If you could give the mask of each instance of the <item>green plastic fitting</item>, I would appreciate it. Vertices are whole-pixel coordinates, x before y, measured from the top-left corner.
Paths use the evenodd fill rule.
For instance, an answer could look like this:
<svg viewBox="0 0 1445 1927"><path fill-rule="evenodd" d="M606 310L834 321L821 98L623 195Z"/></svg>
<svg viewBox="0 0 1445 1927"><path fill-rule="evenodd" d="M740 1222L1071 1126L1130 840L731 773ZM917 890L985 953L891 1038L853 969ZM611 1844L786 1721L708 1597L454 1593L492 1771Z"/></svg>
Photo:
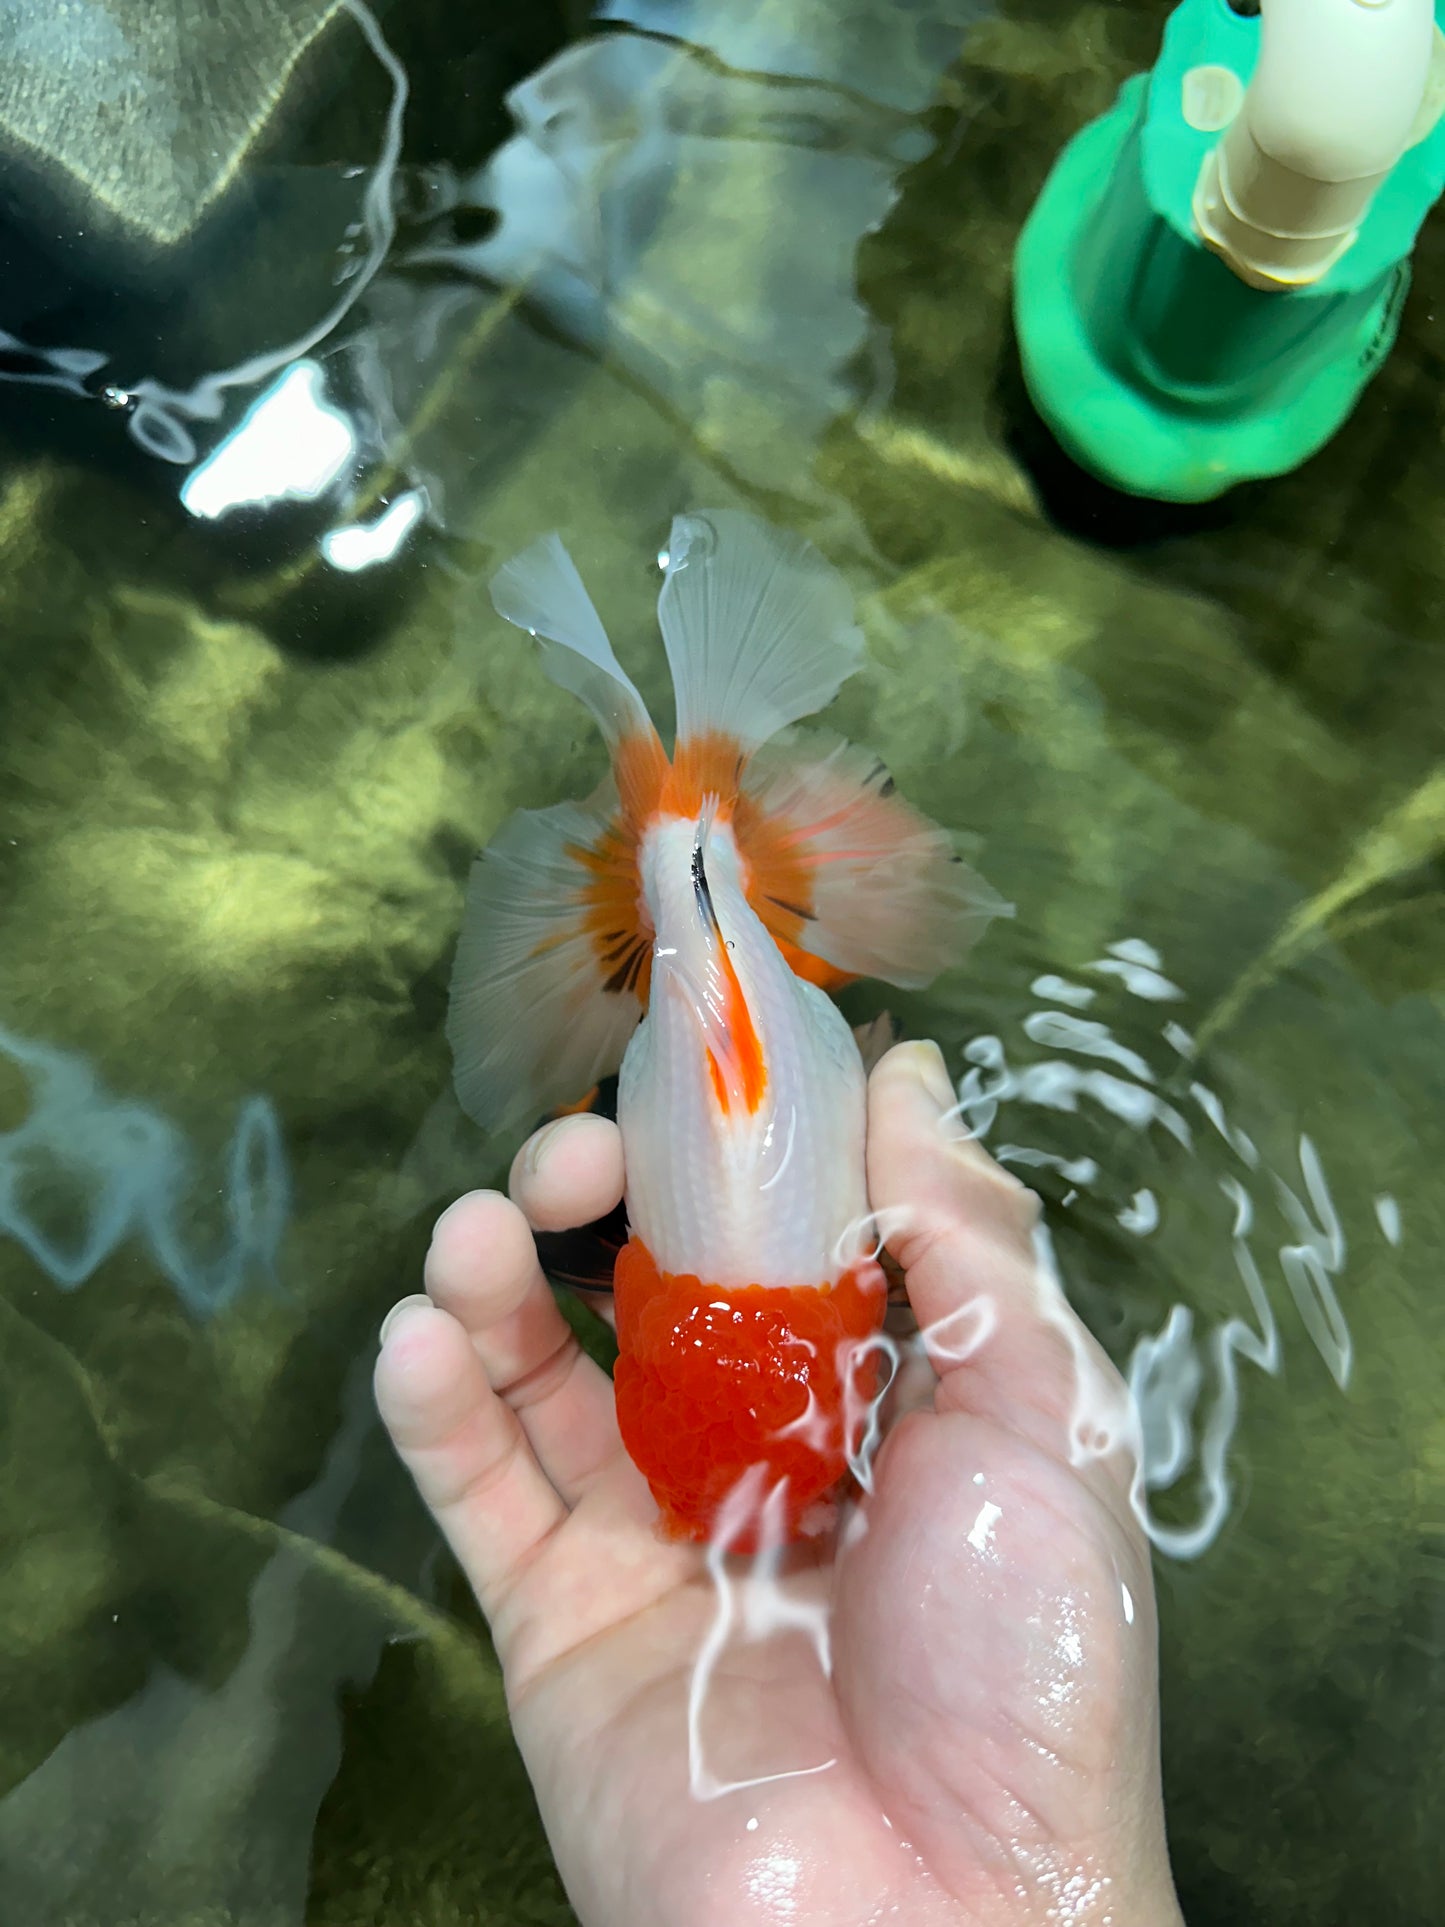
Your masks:
<svg viewBox="0 0 1445 1927"><path fill-rule="evenodd" d="M1125 82L1111 111L1082 130L1060 154L1021 234L1015 257L1014 312L1023 374L1034 405L1066 453L1119 491L1182 504L1211 500L1242 481L1287 473L1317 451L1342 426L1393 344L1409 279L1409 259L1420 226L1445 184L1443 0L1186 0L1170 15L1155 69Z"/></svg>

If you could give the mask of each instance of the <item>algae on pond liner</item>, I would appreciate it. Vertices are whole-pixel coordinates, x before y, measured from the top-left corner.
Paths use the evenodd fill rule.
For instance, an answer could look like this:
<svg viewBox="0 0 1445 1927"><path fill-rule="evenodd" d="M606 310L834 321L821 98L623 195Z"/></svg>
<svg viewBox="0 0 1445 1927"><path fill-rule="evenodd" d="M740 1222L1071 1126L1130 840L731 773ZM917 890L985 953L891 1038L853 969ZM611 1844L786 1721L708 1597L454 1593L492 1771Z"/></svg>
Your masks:
<svg viewBox="0 0 1445 1927"><path fill-rule="evenodd" d="M997 1106L988 1141L1043 1192L1061 1280L1117 1358L1141 1353L1202 1441L1216 1435L1223 1331L1248 1321L1269 1355L1236 1244L1252 1238L1276 1325L1277 1377L1234 1350L1235 1424L1211 1485L1162 1425L1151 1502L1165 1532L1197 1532L1211 1489L1227 1496L1198 1559L1159 1558L1166 1791L1180 1895L1189 1921L1432 1920L1443 1880L1433 1727L1442 1692L1441 1154L1445 1139L1445 942L1441 935L1438 373L1430 323L1442 230L1424 230L1398 348L1354 420L1311 466L1221 513L1120 549L1092 545L1040 513L1008 385L1008 259L1052 155L1154 51L1159 15L1142 4L820 9L772 0L710 28L708 7L648 8L636 26L684 35L658 96L605 122L624 179L635 126L690 101L692 164L671 129L643 183L647 212L586 291L587 333L546 285L505 286L454 189L482 165L467 128L407 116L398 167L398 243L335 339L313 349L362 457L330 497L194 520L176 498L186 470L143 455L98 398L0 381L4 1032L88 1099L96 1129L129 1105L145 1140L70 1138L41 1077L15 1077L1 1122L65 1152L31 1167L3 1251L6 1538L23 1548L0 1590L7 1721L0 1854L67 1873L67 1920L113 1919L105 1851L72 1856L82 1803L94 1847L137 1814L113 1759L165 1777L145 1818L168 1833L175 1883L129 1893L136 1919L535 1922L569 1919L508 1732L491 1649L353 1389L384 1309L415 1280L436 1209L503 1171L512 1143L482 1141L451 1099L442 1015L467 863L509 813L586 790L600 755L485 602L487 575L546 528L561 528L648 703L663 693L650 631L657 548L688 501L744 506L811 535L858 591L871 664L830 715L940 820L986 834L989 874L1019 914L925 996L849 992L852 1021L888 1005L910 1035L938 1034L967 1100ZM1076 1110L1037 1101L1047 1061L1145 1083L1087 1043L1133 1053L1195 1138L1137 1125L1081 1086ZM479 104L504 148L508 89L599 67L592 22L573 10ZM510 42L487 11L416 27L411 100L438 98L442 60ZM208 1756L206 1719L231 1708L227 1745L287 1748L277 1709L310 1732L281 1798ZM317 148L374 167L387 91L372 73L364 103L311 100ZM328 531L370 525L410 488L426 497L392 558L349 573L318 546ZM117 1232L66 1290L35 1261L75 1223L76 1186ZM1276 1252L1332 1247L1326 1195L1347 1251L1325 1274L1351 1350L1343 1388L1302 1314L1341 1346L1315 1270L1289 1276ZM53 335L0 300L0 329L50 351L112 346L81 302ZM257 354L295 336L231 299L221 336ZM163 1163L184 1145L195 1185L171 1196L184 1264L165 1262ZM158 342L146 363L78 371L75 382L179 379ZM789 259L828 262L826 314L800 307ZM772 68L727 84L738 45L788 55ZM693 295L693 324L668 331L661 289ZM788 119L799 83L827 115ZM318 286L344 267L318 235ZM243 1183L232 1134L251 1119Z"/></svg>

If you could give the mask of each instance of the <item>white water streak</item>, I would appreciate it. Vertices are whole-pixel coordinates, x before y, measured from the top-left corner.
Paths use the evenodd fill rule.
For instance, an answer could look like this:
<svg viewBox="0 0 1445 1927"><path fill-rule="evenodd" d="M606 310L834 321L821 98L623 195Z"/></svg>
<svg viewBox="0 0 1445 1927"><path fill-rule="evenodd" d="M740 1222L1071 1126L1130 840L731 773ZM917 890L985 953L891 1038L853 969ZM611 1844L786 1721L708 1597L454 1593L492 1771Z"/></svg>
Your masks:
<svg viewBox="0 0 1445 1927"><path fill-rule="evenodd" d="M757 1466L750 1469L726 1497L705 1558L717 1606L690 1676L687 1716L690 1791L696 1800L709 1801L778 1781L815 1775L838 1764L834 1757L806 1766L730 1781L719 1779L707 1764L702 1733L703 1714L718 1661L734 1633L751 1644L781 1633L799 1631L809 1639L824 1677L831 1676L830 1616L826 1602L805 1600L779 1583L779 1570L784 1547L786 1480L762 1495L765 1468ZM760 1546L746 1573L736 1579L727 1569L730 1550L758 1519L761 1496Z"/></svg>
<svg viewBox="0 0 1445 1927"><path fill-rule="evenodd" d="M1139 1514L1155 1545L1175 1558L1196 1558L1212 1543L1228 1514L1232 1494L1227 1461L1240 1406L1239 1360L1273 1376L1280 1370L1282 1351L1279 1329L1250 1239L1257 1217L1255 1200L1240 1179L1230 1174L1219 1181L1232 1206L1231 1257L1249 1303L1250 1317L1230 1317L1202 1335L1189 1308L1176 1304L1156 1334L1138 1340L1127 1368L1132 1402L1137 1415L1141 1473L1135 1496ZM1185 1149L1193 1149L1193 1132L1182 1112L1159 1094L1153 1069L1139 1052L1119 1043L1104 1023L1053 1010L1031 1012L1021 1026L1031 1041L1119 1066L1129 1077L1058 1058L1011 1068L1001 1039L990 1034L973 1040L963 1053L969 1066L959 1084L960 1112L981 1139L995 1128L1001 1109L1010 1103L1072 1113L1086 1100L1139 1132L1158 1124ZM1343 1229L1315 1147L1307 1136L1299 1141L1303 1194L1264 1166L1255 1140L1231 1121L1217 1092L1194 1080L1188 1096L1242 1167L1269 1180L1291 1234L1273 1248L1304 1329L1340 1387L1348 1384L1353 1362L1352 1338L1335 1286L1347 1255ZM1174 1001L1178 989L1163 973L1159 954L1139 940L1109 944L1106 956L1088 967L1146 1002ZM1074 1183L1095 1183L1095 1161L1012 1143L994 1151L1001 1162L1057 1170ZM1203 1493L1196 1517L1187 1525L1166 1525L1154 1518L1146 1496L1175 1484L1193 1470ZM1161 1210L1153 1189L1141 1189L1116 1215L1122 1227L1144 1236L1158 1227ZM1193 1058L1194 1037L1171 1019L1160 1026L1160 1039L1184 1060ZM1398 1206L1388 1197L1375 1201L1381 1232L1394 1243L1400 1238ZM1035 979L1034 990L1060 1003L1082 1001L1057 992L1071 980L1053 976ZM1086 1392L1081 1391L1074 1426L1094 1424Z"/></svg>

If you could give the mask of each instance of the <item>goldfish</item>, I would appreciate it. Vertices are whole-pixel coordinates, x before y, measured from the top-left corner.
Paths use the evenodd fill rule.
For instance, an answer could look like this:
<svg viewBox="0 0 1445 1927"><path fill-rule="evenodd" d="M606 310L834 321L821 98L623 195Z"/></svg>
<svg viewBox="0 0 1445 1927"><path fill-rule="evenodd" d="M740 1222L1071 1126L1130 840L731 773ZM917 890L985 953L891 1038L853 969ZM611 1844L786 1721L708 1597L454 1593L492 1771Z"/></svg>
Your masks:
<svg viewBox="0 0 1445 1927"><path fill-rule="evenodd" d="M865 1067L852 1031L830 994L862 976L917 989L953 963L1003 903L960 859L947 832L906 803L877 756L798 723L828 705L867 653L847 582L811 543L738 509L675 516L656 611L675 696L676 732L670 756L557 534L547 535L500 568L489 586L496 611L538 640L544 672L589 709L609 750L610 771L592 797L513 815L473 865L453 973L448 1028L462 1107L491 1131L561 1108L615 1072L628 1238L615 1261L616 1405L622 1442L649 1485L669 1537L706 1540L726 1500L749 1481L789 1539L822 1530L874 1396L886 1284L870 1224L865 1172Z"/></svg>

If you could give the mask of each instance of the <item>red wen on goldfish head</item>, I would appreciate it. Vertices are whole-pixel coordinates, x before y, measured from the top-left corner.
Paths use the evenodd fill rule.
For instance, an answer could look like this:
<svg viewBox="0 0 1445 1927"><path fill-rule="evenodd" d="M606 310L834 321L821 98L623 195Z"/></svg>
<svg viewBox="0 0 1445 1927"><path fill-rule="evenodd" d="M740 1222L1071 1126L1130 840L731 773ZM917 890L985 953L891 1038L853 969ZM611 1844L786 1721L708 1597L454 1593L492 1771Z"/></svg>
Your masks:
<svg viewBox="0 0 1445 1927"><path fill-rule="evenodd" d="M514 815L473 867L447 1022L463 1107L492 1129L567 1103L616 1070L630 1240L614 1275L619 1355L615 1381L621 1435L675 1535L706 1538L728 1493L759 1466L763 1492L786 1480L782 1511L796 1534L842 1475L873 1384L869 1345L885 1309L884 1277L863 1245L865 1072L851 1031L826 992L862 975L919 988L956 959L1002 903L956 858L946 833L903 801L875 756L793 724L829 703L865 656L847 584L810 544L737 510L675 517L657 613L676 694L677 736L670 759L559 538L549 535L503 567L491 583L497 611L539 639L545 671L590 708L611 749L612 772L589 801Z"/></svg>

